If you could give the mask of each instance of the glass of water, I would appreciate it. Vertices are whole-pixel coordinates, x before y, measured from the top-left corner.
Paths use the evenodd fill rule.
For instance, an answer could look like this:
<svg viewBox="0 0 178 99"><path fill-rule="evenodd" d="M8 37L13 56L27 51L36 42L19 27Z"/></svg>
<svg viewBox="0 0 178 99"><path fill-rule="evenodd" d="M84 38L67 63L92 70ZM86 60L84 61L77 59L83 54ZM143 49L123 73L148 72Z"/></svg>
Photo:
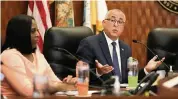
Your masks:
<svg viewBox="0 0 178 99"><path fill-rule="evenodd" d="M41 75L34 75L33 81L34 85L33 98L41 98L45 96L48 96L49 95L48 90L48 80L47 76Z"/></svg>
<svg viewBox="0 0 178 99"><path fill-rule="evenodd" d="M89 80L89 67L88 63L81 61L80 60L77 64L76 71L76 76L78 80L77 83L78 96L87 96L88 94Z"/></svg>

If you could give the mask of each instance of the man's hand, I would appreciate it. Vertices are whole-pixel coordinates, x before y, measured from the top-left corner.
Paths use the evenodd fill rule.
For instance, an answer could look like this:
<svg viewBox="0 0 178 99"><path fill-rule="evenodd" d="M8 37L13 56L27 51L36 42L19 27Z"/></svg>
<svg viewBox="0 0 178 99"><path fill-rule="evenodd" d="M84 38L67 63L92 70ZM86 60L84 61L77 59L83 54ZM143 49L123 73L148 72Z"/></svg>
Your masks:
<svg viewBox="0 0 178 99"><path fill-rule="evenodd" d="M112 66L110 66L107 64L103 66L102 64L97 61L99 60L95 60L96 66L96 67L98 74L102 75L105 74L109 73L110 72L114 69Z"/></svg>
<svg viewBox="0 0 178 99"><path fill-rule="evenodd" d="M72 75L69 75L63 79L63 83L72 84L74 84L74 86L77 82L77 78L76 77L72 78Z"/></svg>
<svg viewBox="0 0 178 99"><path fill-rule="evenodd" d="M153 57L147 64L145 68L147 72L150 72L155 69L160 65L162 64L162 63L165 59L165 58L164 56L161 60L157 61L154 60L156 60L158 56L157 55Z"/></svg>

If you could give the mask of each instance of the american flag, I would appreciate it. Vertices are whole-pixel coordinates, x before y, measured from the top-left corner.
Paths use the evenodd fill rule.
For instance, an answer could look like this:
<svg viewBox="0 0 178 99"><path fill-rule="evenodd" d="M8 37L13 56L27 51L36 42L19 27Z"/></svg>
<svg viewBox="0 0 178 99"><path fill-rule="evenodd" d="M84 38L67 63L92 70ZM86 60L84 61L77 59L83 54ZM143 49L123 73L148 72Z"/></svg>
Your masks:
<svg viewBox="0 0 178 99"><path fill-rule="evenodd" d="M39 41L37 45L38 45L38 47L42 53L43 47L43 43L45 31L49 28L52 27L50 16L49 10L48 7L48 0L43 0L39 1L36 0L32 1L28 1L28 8L27 15L29 15L34 17L36 21L38 29L40 30L38 31L40 35L39 37Z"/></svg>

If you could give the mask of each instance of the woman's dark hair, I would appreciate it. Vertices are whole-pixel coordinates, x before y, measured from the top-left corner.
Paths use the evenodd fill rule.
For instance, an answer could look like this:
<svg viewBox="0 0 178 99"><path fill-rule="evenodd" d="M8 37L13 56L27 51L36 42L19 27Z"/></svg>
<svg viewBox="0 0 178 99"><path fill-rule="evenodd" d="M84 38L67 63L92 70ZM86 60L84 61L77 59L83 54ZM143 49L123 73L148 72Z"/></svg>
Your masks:
<svg viewBox="0 0 178 99"><path fill-rule="evenodd" d="M6 39L4 44L2 48L2 51L8 48L15 48L19 51L24 54L29 54L33 52L34 50L33 48L32 50L31 37L31 29L32 21L34 18L30 16L26 15L18 15L14 17L8 22L8 23L6 31Z"/></svg>

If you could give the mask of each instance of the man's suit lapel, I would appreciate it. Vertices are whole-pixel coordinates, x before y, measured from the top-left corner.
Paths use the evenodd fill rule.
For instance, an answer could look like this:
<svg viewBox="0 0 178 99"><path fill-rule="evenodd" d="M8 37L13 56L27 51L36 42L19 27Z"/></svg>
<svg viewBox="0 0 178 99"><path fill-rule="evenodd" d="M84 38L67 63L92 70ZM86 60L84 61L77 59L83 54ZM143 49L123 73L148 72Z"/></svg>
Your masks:
<svg viewBox="0 0 178 99"><path fill-rule="evenodd" d="M100 39L99 44L102 50L103 54L103 55L105 58L108 64L109 65L113 66L112 60L111 57L109 50L109 48L105 37L103 32L102 32L98 35L99 37L99 41ZM106 80L110 79L110 78L113 74L113 72L108 73L107 75L103 75L101 78L104 80ZM104 63L104 65L105 65L105 64Z"/></svg>
<svg viewBox="0 0 178 99"><path fill-rule="evenodd" d="M108 63L108 65L112 65L111 55L110 54L108 45L105 37L103 32L102 31L99 35L100 41L100 46L106 59Z"/></svg>

